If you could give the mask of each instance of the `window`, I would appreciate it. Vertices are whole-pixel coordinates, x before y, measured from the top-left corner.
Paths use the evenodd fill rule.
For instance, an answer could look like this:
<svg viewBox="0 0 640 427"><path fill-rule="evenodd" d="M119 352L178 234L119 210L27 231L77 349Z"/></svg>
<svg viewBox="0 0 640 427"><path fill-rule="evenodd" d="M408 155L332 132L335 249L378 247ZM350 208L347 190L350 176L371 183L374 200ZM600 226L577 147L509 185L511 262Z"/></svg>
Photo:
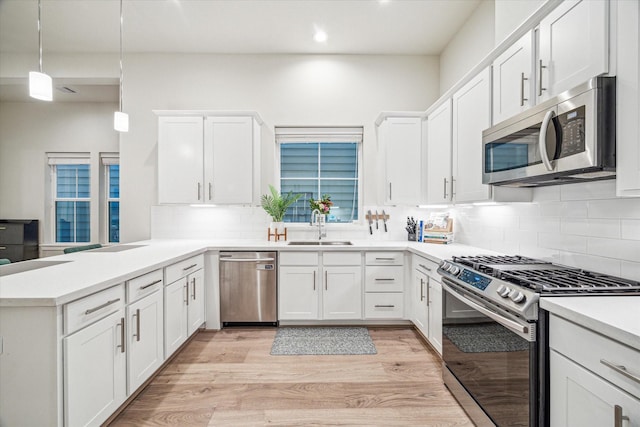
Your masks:
<svg viewBox="0 0 640 427"><path fill-rule="evenodd" d="M90 219L91 205L90 180L90 172L89 157L73 156L67 157L49 155L49 163L51 168L53 204L52 208L55 242L89 242L91 238L91 223Z"/></svg>
<svg viewBox="0 0 640 427"><path fill-rule="evenodd" d="M104 216L106 220L106 241L110 243L116 243L120 241L119 234L120 227L119 218L119 159L118 154L105 154L101 154L101 163L104 169L105 194L104 207L103 211L105 212Z"/></svg>
<svg viewBox="0 0 640 427"><path fill-rule="evenodd" d="M284 222L311 222L310 198L317 199L326 194L330 196L333 204L326 221L330 223L350 223L358 220L359 216L360 170L359 166L361 155L362 128L276 128L276 140L279 146L280 168L280 190L282 194L291 191L295 194L302 194L301 198L289 208L284 218Z"/></svg>

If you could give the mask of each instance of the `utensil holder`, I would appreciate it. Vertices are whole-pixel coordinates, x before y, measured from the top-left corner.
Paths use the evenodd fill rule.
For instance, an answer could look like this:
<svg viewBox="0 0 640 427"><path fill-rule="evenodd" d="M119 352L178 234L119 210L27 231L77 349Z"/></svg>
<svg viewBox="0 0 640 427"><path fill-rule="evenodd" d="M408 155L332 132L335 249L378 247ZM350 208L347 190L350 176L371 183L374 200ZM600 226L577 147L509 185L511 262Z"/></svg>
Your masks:
<svg viewBox="0 0 640 427"><path fill-rule="evenodd" d="M417 237L416 233L408 233L408 241L416 241L416 235Z"/></svg>

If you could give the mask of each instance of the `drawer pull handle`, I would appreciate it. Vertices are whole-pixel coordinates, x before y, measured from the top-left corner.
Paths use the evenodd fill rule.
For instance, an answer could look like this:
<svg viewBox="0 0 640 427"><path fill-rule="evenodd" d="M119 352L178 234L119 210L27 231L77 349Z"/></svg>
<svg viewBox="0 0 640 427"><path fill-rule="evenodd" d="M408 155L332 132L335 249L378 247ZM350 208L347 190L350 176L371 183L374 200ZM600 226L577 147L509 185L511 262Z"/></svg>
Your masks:
<svg viewBox="0 0 640 427"><path fill-rule="evenodd" d="M139 288L141 290L147 289L148 288L158 283L162 282L162 279L158 279L158 280L152 282L146 285Z"/></svg>
<svg viewBox="0 0 640 427"><path fill-rule="evenodd" d="M196 300L196 280L195 276L192 280L192 299L195 300Z"/></svg>
<svg viewBox="0 0 640 427"><path fill-rule="evenodd" d="M105 303L93 308L89 309L88 308L85 312L85 315L88 315L93 313L101 309L120 301L120 298L115 298L117 299L110 300Z"/></svg>
<svg viewBox="0 0 640 427"><path fill-rule="evenodd" d="M136 309L136 313L134 315L136 318L136 334L134 334L134 337L136 337L136 341L140 342L140 309Z"/></svg>
<svg viewBox="0 0 640 427"><path fill-rule="evenodd" d="M5 226L1 226L0 229L1 230L6 230L6 227Z"/></svg>
<svg viewBox="0 0 640 427"><path fill-rule="evenodd" d="M419 266L426 270L430 272L431 270L432 272L432 269L422 264L419 264Z"/></svg>
<svg viewBox="0 0 640 427"><path fill-rule="evenodd" d="M621 365L617 365L604 359L600 359L600 363L610 368L624 376L638 383L640 383L640 377L629 372L625 366Z"/></svg>
<svg viewBox="0 0 640 427"><path fill-rule="evenodd" d="M393 278L375 278L375 281L395 281L395 279Z"/></svg>
<svg viewBox="0 0 640 427"><path fill-rule="evenodd" d="M315 292L316 288L316 271L314 271L313 274L313 289Z"/></svg>
<svg viewBox="0 0 640 427"><path fill-rule="evenodd" d="M420 301L424 301L424 281L421 277L420 282Z"/></svg>
<svg viewBox="0 0 640 427"><path fill-rule="evenodd" d="M197 264L193 264L188 266L184 268L183 267L183 271L186 271L192 268L197 266Z"/></svg>
<svg viewBox="0 0 640 427"><path fill-rule="evenodd" d="M189 303L189 287L188 278L187 278L184 286L186 294L186 298L185 302L188 307Z"/></svg>
<svg viewBox="0 0 640 427"><path fill-rule="evenodd" d="M393 261L396 259L392 257L376 257L375 259L378 261Z"/></svg>
<svg viewBox="0 0 640 427"><path fill-rule="evenodd" d="M4 250L7 248L4 246L0 246L0 250Z"/></svg>
<svg viewBox="0 0 640 427"><path fill-rule="evenodd" d="M623 409L622 407L618 405L614 405L614 427L623 427L623 421L629 421L629 417L624 415L623 414Z"/></svg>
<svg viewBox="0 0 640 427"><path fill-rule="evenodd" d="M396 306L394 305L376 305L373 307L378 308L393 308Z"/></svg>

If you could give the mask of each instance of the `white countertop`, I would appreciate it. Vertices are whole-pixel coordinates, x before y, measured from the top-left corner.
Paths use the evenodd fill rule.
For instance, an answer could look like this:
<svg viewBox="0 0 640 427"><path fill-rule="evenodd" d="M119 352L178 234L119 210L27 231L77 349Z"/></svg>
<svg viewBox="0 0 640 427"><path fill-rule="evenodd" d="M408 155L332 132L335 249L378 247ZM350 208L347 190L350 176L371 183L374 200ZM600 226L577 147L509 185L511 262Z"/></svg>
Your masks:
<svg viewBox="0 0 640 427"><path fill-rule="evenodd" d="M316 251L333 251L406 250L426 257L436 262L457 255L486 254L494 252L456 243L446 245L398 241L352 241L354 245L344 246L290 246L285 242L270 242L262 240L202 240L172 239L170 240L153 240L130 243L130 245L145 245L121 252L104 252L86 251L35 260L29 262L68 261L69 262L0 277L0 307L23 306L58 306L101 290L177 261L211 250L239 250Z"/></svg>
<svg viewBox="0 0 640 427"><path fill-rule="evenodd" d="M540 301L540 307L552 313L625 344L640 351L640 296L588 296L584 297L543 297Z"/></svg>

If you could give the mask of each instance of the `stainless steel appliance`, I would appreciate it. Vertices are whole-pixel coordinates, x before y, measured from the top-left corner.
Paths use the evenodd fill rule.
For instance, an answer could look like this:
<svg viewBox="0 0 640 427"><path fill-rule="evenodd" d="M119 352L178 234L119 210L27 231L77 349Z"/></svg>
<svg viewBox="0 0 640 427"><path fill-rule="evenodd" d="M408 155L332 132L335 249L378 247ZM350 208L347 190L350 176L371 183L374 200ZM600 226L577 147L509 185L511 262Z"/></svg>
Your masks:
<svg viewBox="0 0 640 427"><path fill-rule="evenodd" d="M606 295L640 295L640 283L633 281L519 256L475 256L471 257L455 257L440 264L438 271L443 277L443 377L445 383L478 426L548 426L548 313L539 309L539 300L547 296Z"/></svg>
<svg viewBox="0 0 640 427"><path fill-rule="evenodd" d="M565 92L524 112L483 131L483 183L487 184L518 187L532 187L615 178L616 159L615 155L616 139L615 126L616 84L615 77L597 77L571 90Z"/></svg>
<svg viewBox="0 0 640 427"><path fill-rule="evenodd" d="M221 320L223 326L256 324L277 325L277 252L220 252L220 298Z"/></svg>

